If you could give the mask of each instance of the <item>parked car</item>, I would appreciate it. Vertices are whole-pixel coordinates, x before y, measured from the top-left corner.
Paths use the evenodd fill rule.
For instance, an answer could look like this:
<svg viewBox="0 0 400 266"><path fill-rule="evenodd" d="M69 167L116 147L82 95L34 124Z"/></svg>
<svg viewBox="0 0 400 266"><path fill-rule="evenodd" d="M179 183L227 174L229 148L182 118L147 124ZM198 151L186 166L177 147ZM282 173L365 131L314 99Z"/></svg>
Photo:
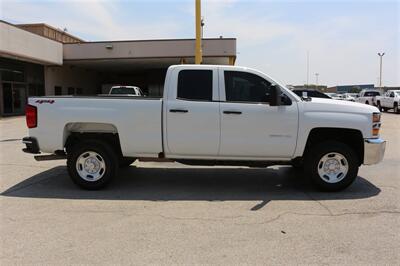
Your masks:
<svg viewBox="0 0 400 266"><path fill-rule="evenodd" d="M143 94L140 88L135 86L114 86L110 88L109 95L120 95L137 96L143 96Z"/></svg>
<svg viewBox="0 0 400 266"><path fill-rule="evenodd" d="M359 95L359 96L356 100L356 102L362 103L370 105L376 105L375 97L377 96L381 96L381 92L378 90L362 90Z"/></svg>
<svg viewBox="0 0 400 266"><path fill-rule="evenodd" d="M355 102L355 98L352 94L348 93L343 93L345 94L341 94L341 99L343 100Z"/></svg>
<svg viewBox="0 0 400 266"><path fill-rule="evenodd" d="M307 97L316 98L331 98L331 97L323 93L316 90L310 89L293 89L292 91L297 95L300 97L303 97L304 93L307 93Z"/></svg>
<svg viewBox="0 0 400 266"><path fill-rule="evenodd" d="M342 98L338 95L340 94L334 93L323 93L326 95L330 97L332 99L339 100Z"/></svg>
<svg viewBox="0 0 400 266"><path fill-rule="evenodd" d="M303 100L284 86L263 73L249 68L233 66L189 65L176 65L168 68L165 80L163 98L97 96L93 97L48 97L29 97L25 115L30 134L22 140L26 145L25 152L50 154L34 156L38 160L61 159L66 157L68 173L75 183L86 189L101 189L117 174L119 167L126 167L135 160L174 161L191 165L224 165L258 167L265 167L276 164L290 164L303 169L316 186L323 190L335 191L343 189L351 184L357 176L359 166L378 163L382 160L386 142L379 138L380 112L376 107L349 102L318 98L308 98Z"/></svg>
<svg viewBox="0 0 400 266"><path fill-rule="evenodd" d="M377 96L376 99L378 109L385 111L390 110L388 109L393 109L395 113L400 113L399 102L400 104L400 90L389 90L383 95L385 96Z"/></svg>

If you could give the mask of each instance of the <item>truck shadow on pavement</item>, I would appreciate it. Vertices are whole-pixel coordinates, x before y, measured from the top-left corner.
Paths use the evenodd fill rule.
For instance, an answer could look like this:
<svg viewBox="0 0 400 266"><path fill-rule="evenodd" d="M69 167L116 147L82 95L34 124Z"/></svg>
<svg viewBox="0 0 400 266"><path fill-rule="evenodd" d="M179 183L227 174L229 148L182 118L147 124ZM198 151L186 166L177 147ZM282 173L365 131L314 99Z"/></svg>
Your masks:
<svg viewBox="0 0 400 266"><path fill-rule="evenodd" d="M58 166L33 176L15 185L0 194L3 196L12 197L39 198L72 199L110 200L186 201L258 201L262 202L255 206L250 210L258 210L271 201L276 200L324 200L359 199L372 197L378 195L381 190L361 176L348 188L343 191L331 193L317 191L300 175L291 167L282 166L277 168L257 169L239 168L139 168L132 166L120 170L119 175L107 188L97 191L88 191L81 189L73 184L69 177L65 166Z"/></svg>

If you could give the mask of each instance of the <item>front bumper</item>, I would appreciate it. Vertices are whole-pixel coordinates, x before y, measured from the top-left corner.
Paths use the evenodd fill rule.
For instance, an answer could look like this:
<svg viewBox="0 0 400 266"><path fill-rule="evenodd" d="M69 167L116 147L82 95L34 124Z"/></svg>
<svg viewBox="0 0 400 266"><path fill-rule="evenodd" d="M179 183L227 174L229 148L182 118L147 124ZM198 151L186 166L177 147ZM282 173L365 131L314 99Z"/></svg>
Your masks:
<svg viewBox="0 0 400 266"><path fill-rule="evenodd" d="M386 141L381 139L364 139L364 165L370 165L379 163L383 159L386 146Z"/></svg>
<svg viewBox="0 0 400 266"><path fill-rule="evenodd" d="M22 140L22 144L23 142L26 146L26 148L22 149L24 152L29 153L36 154L40 154L40 151L38 143L36 139L32 137L24 137Z"/></svg>

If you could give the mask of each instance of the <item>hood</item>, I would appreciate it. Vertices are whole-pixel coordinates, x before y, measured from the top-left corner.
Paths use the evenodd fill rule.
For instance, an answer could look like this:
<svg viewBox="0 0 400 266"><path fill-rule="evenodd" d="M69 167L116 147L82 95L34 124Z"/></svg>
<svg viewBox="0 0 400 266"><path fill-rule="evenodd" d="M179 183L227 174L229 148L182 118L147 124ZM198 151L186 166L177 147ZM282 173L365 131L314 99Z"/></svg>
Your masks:
<svg viewBox="0 0 400 266"><path fill-rule="evenodd" d="M368 114L376 112L379 113L378 108L370 105L349 101L336 100L332 99L316 98L312 98L311 101L303 101L305 111L331 112L348 113L359 113Z"/></svg>

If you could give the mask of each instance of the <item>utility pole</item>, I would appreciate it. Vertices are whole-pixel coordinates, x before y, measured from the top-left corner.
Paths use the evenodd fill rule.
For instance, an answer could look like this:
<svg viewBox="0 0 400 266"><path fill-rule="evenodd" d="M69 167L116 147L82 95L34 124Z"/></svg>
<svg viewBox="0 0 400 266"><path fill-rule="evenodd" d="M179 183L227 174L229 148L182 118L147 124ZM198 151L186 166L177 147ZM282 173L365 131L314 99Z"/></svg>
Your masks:
<svg viewBox="0 0 400 266"><path fill-rule="evenodd" d="M195 64L201 64L202 62L202 50L201 43L202 27L201 8L201 0L195 0L195 17L196 33L195 52Z"/></svg>
<svg viewBox="0 0 400 266"><path fill-rule="evenodd" d="M318 87L318 81L319 73L315 73L316 79L316 87Z"/></svg>
<svg viewBox="0 0 400 266"><path fill-rule="evenodd" d="M382 61L384 55L385 55L384 51L383 53L378 53L378 55L380 58L380 70L379 85L381 92L382 90Z"/></svg>
<svg viewBox="0 0 400 266"><path fill-rule="evenodd" d="M307 89L309 85L309 51L307 51L307 73L306 84Z"/></svg>

